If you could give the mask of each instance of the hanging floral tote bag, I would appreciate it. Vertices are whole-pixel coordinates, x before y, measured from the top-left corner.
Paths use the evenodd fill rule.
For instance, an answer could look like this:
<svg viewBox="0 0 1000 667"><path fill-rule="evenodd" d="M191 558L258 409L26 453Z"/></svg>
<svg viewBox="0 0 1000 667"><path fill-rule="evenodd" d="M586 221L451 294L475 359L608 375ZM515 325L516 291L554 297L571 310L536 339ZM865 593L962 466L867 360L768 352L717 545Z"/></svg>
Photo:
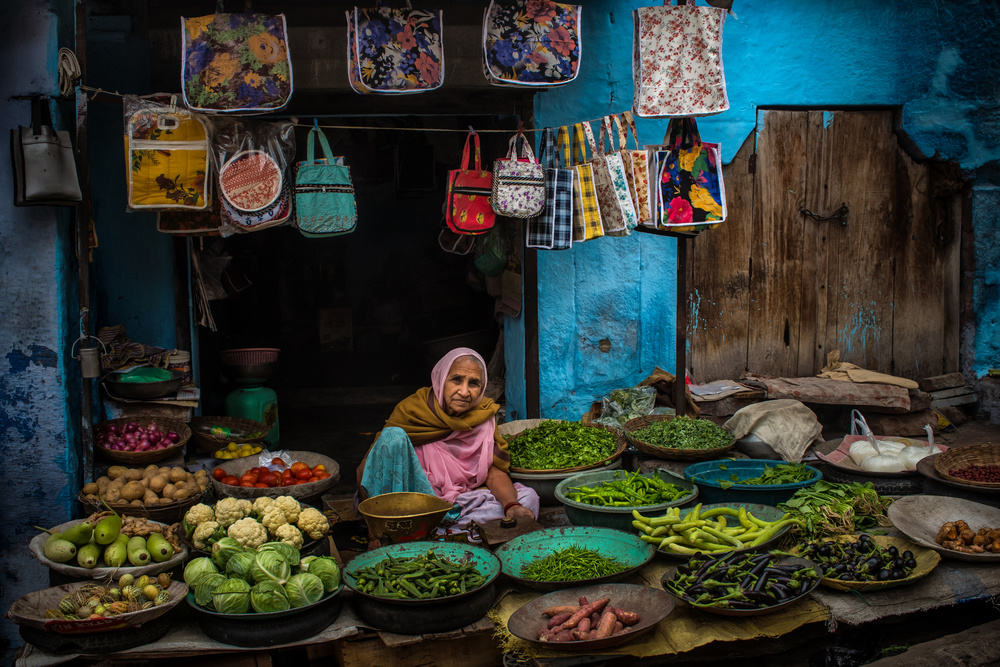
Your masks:
<svg viewBox="0 0 1000 667"><path fill-rule="evenodd" d="M619 149L618 153L621 157L625 171L627 183L633 202L639 224L647 224L650 220L649 192L648 183L648 152L639 145L633 117L631 111L624 111L620 117L616 114L611 116L619 137ZM636 149L627 148L628 130L635 141Z"/></svg>
<svg viewBox="0 0 1000 667"><path fill-rule="evenodd" d="M659 117L719 114L729 108L722 59L722 35L727 9L695 6L694 2L674 6L665 0L664 6L639 8L633 11L634 36L633 43L634 112L641 117Z"/></svg>
<svg viewBox="0 0 1000 667"><path fill-rule="evenodd" d="M286 23L284 14L270 15L248 11L251 3L247 0L245 13L222 13L221 1L215 14L192 18L182 18L182 85L185 105L195 110L210 113L230 112L243 114L275 111L284 108L290 100L293 88L292 67L288 49Z"/></svg>
<svg viewBox="0 0 1000 667"><path fill-rule="evenodd" d="M587 161L583 124L576 124L573 128L573 138L561 146L565 162L570 165L574 172L573 229L572 242L582 242L603 236L604 232L594 179L594 172L591 163Z"/></svg>
<svg viewBox="0 0 1000 667"><path fill-rule="evenodd" d="M500 2L493 0L484 12L483 38L484 74L489 82L496 85L537 86L556 86L572 82L578 74L582 51L580 25L582 6L543 0L519 0Z"/></svg>
<svg viewBox="0 0 1000 667"><path fill-rule="evenodd" d="M176 105L176 97L154 96L147 98L124 96L125 128L125 144L127 169L127 210L132 211L168 209L205 210L211 205L212 161L209 126L206 117Z"/></svg>
<svg viewBox="0 0 1000 667"><path fill-rule="evenodd" d="M461 167L448 172L447 195L445 210L445 221L451 231L462 234L481 234L486 232L494 225L496 216L491 203L493 176L491 171L482 169L479 135L471 130L464 145ZM470 143L474 139L474 159L470 167Z"/></svg>
<svg viewBox="0 0 1000 667"><path fill-rule="evenodd" d="M528 141L520 130L510 141L507 156L494 161L493 170L492 201L493 209L498 215L523 219L531 218L541 213L545 202L545 175L544 168L534 155ZM520 154L517 148L518 140L521 144Z"/></svg>
<svg viewBox="0 0 1000 667"><path fill-rule="evenodd" d="M582 124L592 151L591 163L593 170L596 193L605 235L622 236L630 234L637 224L637 217L627 183L625 170L620 154L614 152L613 142L609 152L605 152L604 135L608 134L610 139L610 119L606 117L602 121L602 131L599 144L595 143L594 136L589 123Z"/></svg>
<svg viewBox="0 0 1000 667"><path fill-rule="evenodd" d="M694 118L671 118L668 128L667 149L659 171L658 190L659 223L661 227L682 231L693 231L715 226L724 221L727 215L722 166L718 144L702 143ZM690 229L678 230L694 225Z"/></svg>
<svg viewBox="0 0 1000 667"><path fill-rule="evenodd" d="M528 221L526 233L526 247L557 250L566 249L572 246L573 234L573 189L574 173L572 169L559 167L556 147L555 132L552 128L546 128L543 133L541 147L541 160L545 170L545 203L542 213ZM569 131L565 126L558 130L561 138Z"/></svg>
<svg viewBox="0 0 1000 667"><path fill-rule="evenodd" d="M349 82L354 91L363 94L404 94L424 92L439 88L444 82L444 57L442 23L442 11L414 9L408 0L405 8L384 8L379 1L373 9L355 8L347 13Z"/></svg>

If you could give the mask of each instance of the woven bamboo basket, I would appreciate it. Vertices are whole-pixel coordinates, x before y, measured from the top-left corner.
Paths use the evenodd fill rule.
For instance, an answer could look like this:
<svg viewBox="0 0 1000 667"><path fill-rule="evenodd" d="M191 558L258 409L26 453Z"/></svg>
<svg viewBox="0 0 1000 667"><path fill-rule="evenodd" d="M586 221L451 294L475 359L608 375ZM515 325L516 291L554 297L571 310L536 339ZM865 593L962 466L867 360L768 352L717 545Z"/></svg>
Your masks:
<svg viewBox="0 0 1000 667"><path fill-rule="evenodd" d="M143 517L165 524L172 524L180 521L189 508L199 503L204 503L208 504L212 502L212 487L210 484L205 490L198 494L179 501L172 501L164 504L150 505L136 505L129 502L117 501L107 503L115 512L130 516ZM77 498L86 511L92 513L108 509L101 501L93 501L81 492L77 494Z"/></svg>
<svg viewBox="0 0 1000 667"><path fill-rule="evenodd" d="M270 427L259 421L244 418L224 416L204 416L192 419L191 423L192 437L194 444L200 451L211 454L218 450L227 446L230 441L241 443L258 443L263 441L269 433ZM215 426L227 428L234 433L258 434L252 437L220 436L213 436L208 430Z"/></svg>
<svg viewBox="0 0 1000 667"><path fill-rule="evenodd" d="M95 452L102 458L117 463L125 464L131 466L139 466L164 460L182 452L184 447L192 435L190 427L184 422L168 419L149 417L136 417L134 418L120 418L107 420L98 424L95 429L95 434L112 423L122 426L130 422L135 422L145 429L154 420L163 432L174 431L180 436L178 442L171 446L162 449L140 452L115 451L94 445Z"/></svg>
<svg viewBox="0 0 1000 667"><path fill-rule="evenodd" d="M943 478L959 484L990 488L1000 488L1000 482L986 482L969 480L949 474L951 470L966 468L976 465L993 465L1000 466L1000 444L983 444L950 448L946 451L934 457L934 469Z"/></svg>
<svg viewBox="0 0 1000 667"><path fill-rule="evenodd" d="M649 415L630 419L624 426L623 432L626 440L640 451L651 456L667 460L695 461L708 460L718 457L733 449L733 441L728 446L710 449L691 449L667 448L655 446L636 438L634 433L654 423L669 421L675 418L671 415Z"/></svg>
<svg viewBox="0 0 1000 667"><path fill-rule="evenodd" d="M625 451L627 443L616 430L602 425L588 425L589 428L598 428L606 431L617 437L614 451L606 458L588 465L557 469L532 470L514 467L509 468L513 472L524 474L543 474L548 475L583 471L607 465L618 459ZM498 426L498 432L509 441L527 430L534 428L547 421L563 421L561 420L531 419L508 422Z"/></svg>

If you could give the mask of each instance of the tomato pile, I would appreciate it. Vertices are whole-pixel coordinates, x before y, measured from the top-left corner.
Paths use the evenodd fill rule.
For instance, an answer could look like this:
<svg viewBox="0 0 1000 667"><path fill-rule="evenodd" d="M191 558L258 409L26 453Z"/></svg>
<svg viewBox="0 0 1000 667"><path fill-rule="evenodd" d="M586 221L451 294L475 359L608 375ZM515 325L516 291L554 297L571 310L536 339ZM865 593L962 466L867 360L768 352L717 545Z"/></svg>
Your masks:
<svg viewBox="0 0 1000 667"><path fill-rule="evenodd" d="M331 477L322 463L312 467L301 461L294 462L289 466L279 457L275 457L268 466L260 466L251 468L238 477L228 473L220 467L215 468L213 472L214 478L223 484L243 487L260 488L270 488L290 486L319 481Z"/></svg>

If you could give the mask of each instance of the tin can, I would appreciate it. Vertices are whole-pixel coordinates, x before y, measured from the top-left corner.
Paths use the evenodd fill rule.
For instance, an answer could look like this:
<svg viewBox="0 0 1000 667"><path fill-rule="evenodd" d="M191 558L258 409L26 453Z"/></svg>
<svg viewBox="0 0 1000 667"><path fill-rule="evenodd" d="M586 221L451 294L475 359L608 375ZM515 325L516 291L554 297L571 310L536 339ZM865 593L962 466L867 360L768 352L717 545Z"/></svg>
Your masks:
<svg viewBox="0 0 1000 667"><path fill-rule="evenodd" d="M182 386L188 386L193 385L192 366L190 352L178 350L168 357L167 369L177 371L182 374Z"/></svg>

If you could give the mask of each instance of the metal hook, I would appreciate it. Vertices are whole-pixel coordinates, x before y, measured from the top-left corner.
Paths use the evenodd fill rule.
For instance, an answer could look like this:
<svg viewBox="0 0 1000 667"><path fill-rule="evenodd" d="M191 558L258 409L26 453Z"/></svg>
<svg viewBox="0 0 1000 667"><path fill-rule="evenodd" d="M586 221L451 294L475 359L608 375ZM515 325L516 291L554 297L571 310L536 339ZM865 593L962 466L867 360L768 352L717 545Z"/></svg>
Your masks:
<svg viewBox="0 0 1000 667"><path fill-rule="evenodd" d="M829 215L823 216L812 212L804 207L800 209L800 213L810 217L818 222L822 222L839 219L841 226L847 227L847 217L849 213L849 209L846 203L843 203L836 211Z"/></svg>

